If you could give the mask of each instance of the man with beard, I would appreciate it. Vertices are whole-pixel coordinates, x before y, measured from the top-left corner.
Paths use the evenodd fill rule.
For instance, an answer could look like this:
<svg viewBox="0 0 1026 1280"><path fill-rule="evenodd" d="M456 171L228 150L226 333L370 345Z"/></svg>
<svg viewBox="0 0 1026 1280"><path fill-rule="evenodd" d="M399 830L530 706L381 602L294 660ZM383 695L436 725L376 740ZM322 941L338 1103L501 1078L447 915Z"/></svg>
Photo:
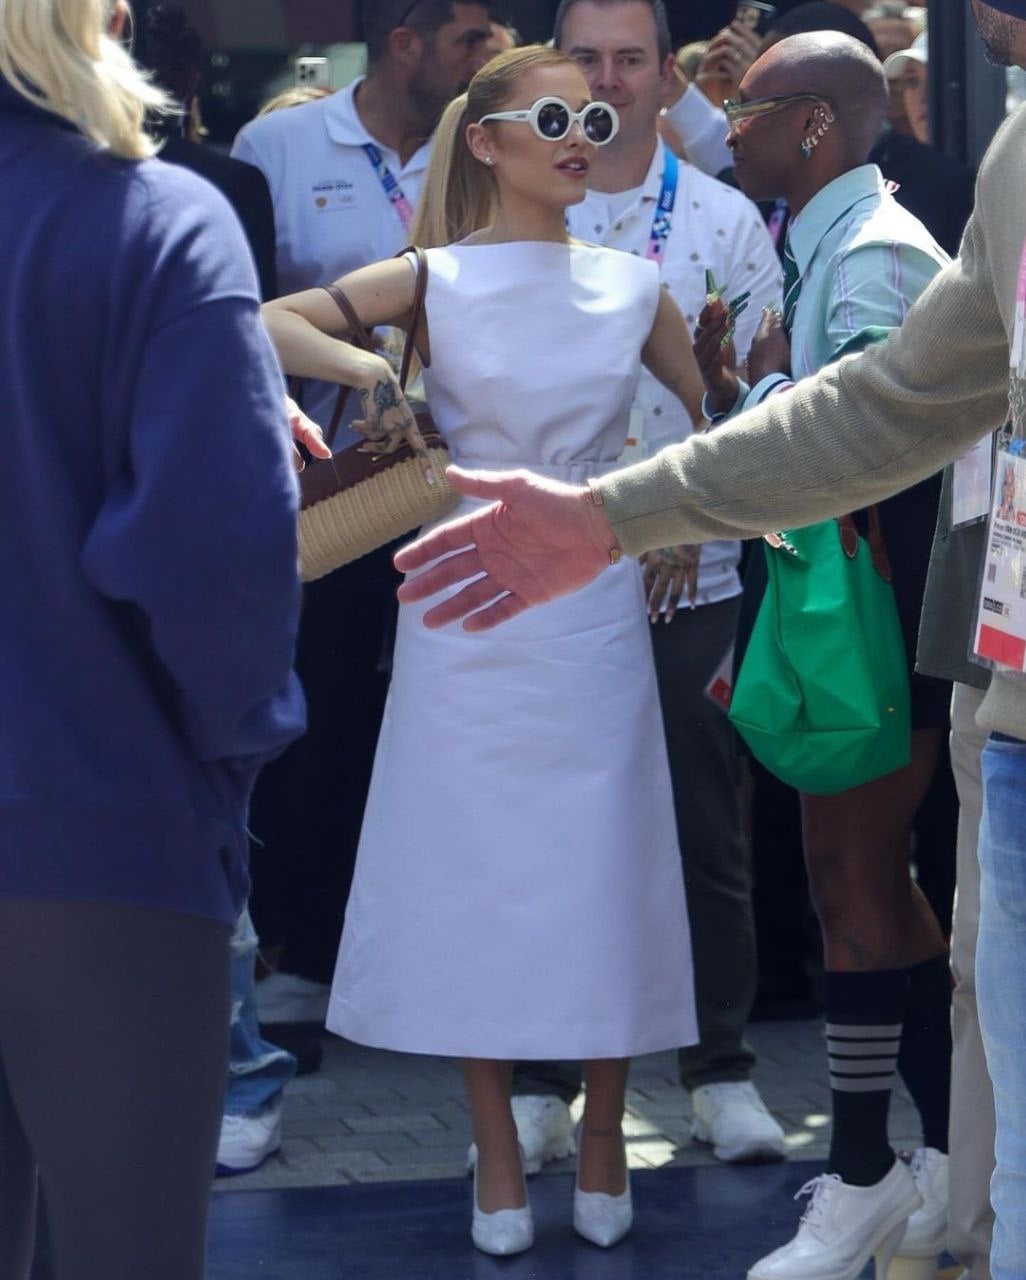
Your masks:
<svg viewBox="0 0 1026 1280"><path fill-rule="evenodd" d="M385 694L396 581L388 547L306 587L296 664L310 704L308 735L263 774L254 797L251 825L255 838L253 911L265 948L282 949L279 971L257 987L262 1022L323 1022ZM312 287L403 249L429 155L429 141L441 111L484 61L490 30L488 6L475 0L365 0L362 23L368 50L368 75L331 96L254 120L240 132L232 154L263 171L274 203L278 280L284 293ZM303 409L327 426L338 387L308 382L303 389ZM336 452L358 439L347 425L352 408L333 442Z"/></svg>
<svg viewBox="0 0 1026 1280"><path fill-rule="evenodd" d="M590 582L612 559L673 542L759 534L780 527L798 528L879 501L933 473L1004 423L1010 403L1015 441L1026 439L1026 326L1021 281L1026 280L1026 204L1026 112L1019 110L1002 126L981 167L976 204L958 259L936 276L897 332L860 355L826 367L786 393L647 462L578 488L526 475L451 474L460 490L493 504L424 538L396 558L401 570L412 572L455 550L402 588L403 599L414 603L459 582L473 581L425 615L428 625L441 626L467 615L470 630L484 629ZM996 1170L991 1189L996 1218L991 1264L994 1280L1019 1280L1026 1272L1026 1135L1026 1056L1021 1028L1026 984L1026 680L1012 657L996 664L976 719L989 738L983 752L984 807L980 833L981 903L977 976L980 1016L997 1113ZM991 56L1000 64L1026 67L1026 0L972 0L972 9ZM862 1265L852 1267L795 1274L851 1280ZM813 1235L826 1225L821 1206L812 1205L805 1221ZM979 567L974 561L965 572L974 581Z"/></svg>

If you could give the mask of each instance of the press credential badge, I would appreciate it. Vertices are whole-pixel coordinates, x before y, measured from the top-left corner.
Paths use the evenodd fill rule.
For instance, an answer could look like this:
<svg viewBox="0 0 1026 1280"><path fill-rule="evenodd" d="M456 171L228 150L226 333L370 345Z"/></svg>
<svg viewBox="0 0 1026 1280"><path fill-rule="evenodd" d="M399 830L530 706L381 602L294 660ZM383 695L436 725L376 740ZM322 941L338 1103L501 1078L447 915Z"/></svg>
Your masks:
<svg viewBox="0 0 1026 1280"><path fill-rule="evenodd" d="M1013 418L1013 436L996 451L986 554L974 646L975 655L983 664L1019 674L1026 673L1026 420L1026 244L1024 247L1017 286L1015 323L1010 355L1010 394Z"/></svg>

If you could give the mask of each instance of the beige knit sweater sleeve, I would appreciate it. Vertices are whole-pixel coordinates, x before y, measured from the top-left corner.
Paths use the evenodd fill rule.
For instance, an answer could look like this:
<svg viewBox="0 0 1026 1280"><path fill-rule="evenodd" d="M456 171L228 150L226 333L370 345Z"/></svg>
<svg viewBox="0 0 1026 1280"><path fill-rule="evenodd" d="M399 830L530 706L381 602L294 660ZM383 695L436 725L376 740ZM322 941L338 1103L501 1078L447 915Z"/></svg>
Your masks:
<svg viewBox="0 0 1026 1280"><path fill-rule="evenodd" d="M958 259L937 276L910 312L901 330L865 353L841 361L755 409L642 463L599 480L607 513L625 551L634 555L650 548L796 528L879 501L933 473L1005 421L1008 413L1008 346L1020 252L1026 230L1026 115L1003 128L981 171L976 207Z"/></svg>

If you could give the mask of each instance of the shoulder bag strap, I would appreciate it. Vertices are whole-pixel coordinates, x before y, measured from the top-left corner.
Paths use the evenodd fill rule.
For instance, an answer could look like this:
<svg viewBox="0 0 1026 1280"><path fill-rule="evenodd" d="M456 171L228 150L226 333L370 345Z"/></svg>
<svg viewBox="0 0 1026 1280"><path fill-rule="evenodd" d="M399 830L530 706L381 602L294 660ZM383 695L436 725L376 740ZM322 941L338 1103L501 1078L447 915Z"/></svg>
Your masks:
<svg viewBox="0 0 1026 1280"><path fill-rule="evenodd" d="M350 331L349 337L353 344L359 346L368 351L374 351L374 344L369 334L344 291L336 284L321 286L333 300L345 319ZM350 387L340 386L330 420L325 433L325 440L329 448L333 446L349 395Z"/></svg>
<svg viewBox="0 0 1026 1280"><path fill-rule="evenodd" d="M428 262L425 250L418 246L411 246L395 256L403 257L412 252L417 256L417 266L415 292L410 315L410 321L400 371L400 386L405 391L407 381L415 350L415 338L423 313L428 281Z"/></svg>
<svg viewBox="0 0 1026 1280"><path fill-rule="evenodd" d="M875 571L886 582L891 583L893 575L882 527L878 506L874 504L865 509L867 516L867 532L866 539ZM858 549L859 536L853 513L836 518L842 546L849 559L854 559Z"/></svg>

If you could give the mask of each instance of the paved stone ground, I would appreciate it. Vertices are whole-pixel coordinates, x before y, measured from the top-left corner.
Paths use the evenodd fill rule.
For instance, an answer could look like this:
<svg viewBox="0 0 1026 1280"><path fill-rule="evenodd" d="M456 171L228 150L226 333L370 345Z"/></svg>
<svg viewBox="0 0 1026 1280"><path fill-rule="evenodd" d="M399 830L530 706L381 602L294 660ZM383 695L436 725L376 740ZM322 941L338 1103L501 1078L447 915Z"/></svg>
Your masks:
<svg viewBox="0 0 1026 1280"><path fill-rule="evenodd" d="M458 1070L452 1061L369 1050L328 1036L321 1072L293 1081L286 1093L283 1150L254 1174L217 1181L218 1188L235 1190L454 1177L464 1173L470 1123ZM821 1021L755 1024L749 1034L759 1060L755 1078L766 1103L784 1127L791 1153L806 1159L824 1158L828 1144L829 1090ZM625 1126L630 1167L643 1168L716 1163L709 1149L692 1143L689 1134L690 1103L677 1081L672 1052L639 1057L632 1065ZM907 1094L899 1088L891 1107L891 1135L897 1149L913 1149L919 1142L918 1118ZM568 1171L572 1160L546 1165L546 1172Z"/></svg>

